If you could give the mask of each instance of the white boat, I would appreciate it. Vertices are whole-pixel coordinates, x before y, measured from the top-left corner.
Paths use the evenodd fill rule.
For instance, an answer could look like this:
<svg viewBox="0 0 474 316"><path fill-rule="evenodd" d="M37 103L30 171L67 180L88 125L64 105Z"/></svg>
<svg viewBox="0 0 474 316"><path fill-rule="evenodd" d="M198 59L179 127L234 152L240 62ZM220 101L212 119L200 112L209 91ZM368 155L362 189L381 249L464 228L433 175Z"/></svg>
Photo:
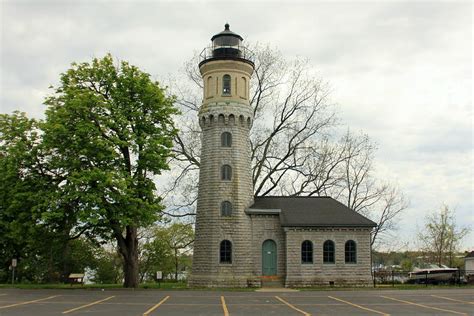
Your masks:
<svg viewBox="0 0 474 316"><path fill-rule="evenodd" d="M458 268L450 268L444 265L436 265L432 264L427 268L419 269L421 268L415 268L414 271L409 273L409 279L411 282L419 283L430 282L428 283L448 282L453 281L456 279L458 272Z"/></svg>

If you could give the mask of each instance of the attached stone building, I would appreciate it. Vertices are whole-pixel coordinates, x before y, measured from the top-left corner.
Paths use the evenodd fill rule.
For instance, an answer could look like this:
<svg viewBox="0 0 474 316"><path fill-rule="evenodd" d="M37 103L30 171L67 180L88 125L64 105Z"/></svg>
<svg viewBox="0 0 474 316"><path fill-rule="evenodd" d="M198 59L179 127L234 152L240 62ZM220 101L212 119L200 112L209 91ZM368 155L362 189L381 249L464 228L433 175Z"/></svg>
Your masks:
<svg viewBox="0 0 474 316"><path fill-rule="evenodd" d="M268 282L278 283L288 287L297 287L317 285L368 285L371 280L370 247L371 231L376 224L329 197L253 197L249 133L253 120L253 112L249 103L249 84L254 68L251 53L242 44L242 37L232 32L227 23L224 31L211 37L212 46L202 52L199 67L204 82L203 101L199 114L199 121L202 131L201 160L192 272L189 281L190 286L231 287L263 286Z"/></svg>

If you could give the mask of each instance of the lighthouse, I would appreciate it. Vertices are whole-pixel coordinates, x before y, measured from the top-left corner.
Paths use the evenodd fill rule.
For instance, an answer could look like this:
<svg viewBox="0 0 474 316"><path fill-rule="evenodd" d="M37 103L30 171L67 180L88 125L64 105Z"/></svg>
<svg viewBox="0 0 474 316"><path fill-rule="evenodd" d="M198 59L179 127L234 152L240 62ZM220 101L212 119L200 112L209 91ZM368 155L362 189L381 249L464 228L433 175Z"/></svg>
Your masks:
<svg viewBox="0 0 474 316"><path fill-rule="evenodd" d="M254 197L253 190L250 137L249 133L254 119L249 99L249 83L255 67L252 53L242 44L243 38L230 30L228 23L224 30L211 38L212 44L203 50L200 56L199 68L203 81L203 100L199 113L202 141L193 262L189 285L193 287L293 287L346 285L371 286L371 266L370 257L371 231L377 224L334 199L326 196L266 196Z"/></svg>
<svg viewBox="0 0 474 316"><path fill-rule="evenodd" d="M251 154L249 134L253 119L253 113L249 101L249 84L254 68L251 52L242 44L243 38L230 30L229 24L225 24L225 29L211 38L211 45L203 50L200 56L199 68L204 83L202 104L199 113L199 122L202 132L202 146L201 153L195 236L192 271L189 282L190 286L247 286L247 280L252 276L252 237L250 217L244 212L253 202L253 186L251 170Z"/></svg>

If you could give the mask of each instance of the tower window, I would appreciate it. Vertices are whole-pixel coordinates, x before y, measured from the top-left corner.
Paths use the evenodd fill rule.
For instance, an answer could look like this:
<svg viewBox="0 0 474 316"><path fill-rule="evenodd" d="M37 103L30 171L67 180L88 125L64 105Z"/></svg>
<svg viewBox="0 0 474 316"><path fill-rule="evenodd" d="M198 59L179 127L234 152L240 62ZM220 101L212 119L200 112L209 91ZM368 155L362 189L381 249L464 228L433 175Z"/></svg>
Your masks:
<svg viewBox="0 0 474 316"><path fill-rule="evenodd" d="M221 176L222 180L231 180L232 176L232 168L228 165L223 165L221 169Z"/></svg>
<svg viewBox="0 0 474 316"><path fill-rule="evenodd" d="M222 240L220 244L220 263L232 263L232 245L230 241L228 240Z"/></svg>
<svg viewBox="0 0 474 316"><path fill-rule="evenodd" d="M207 93L206 97L211 97L213 94L213 80L212 76L209 76L207 80L207 84L206 89Z"/></svg>
<svg viewBox="0 0 474 316"><path fill-rule="evenodd" d="M231 147L232 145L232 134L229 132L225 132L221 134L221 146L224 147Z"/></svg>
<svg viewBox="0 0 474 316"><path fill-rule="evenodd" d="M230 95L231 93L231 79L230 75L227 74L223 76L223 89L222 91L223 95Z"/></svg>
<svg viewBox="0 0 474 316"><path fill-rule="evenodd" d="M356 263L356 243L352 240L350 240L345 243L345 263Z"/></svg>
<svg viewBox="0 0 474 316"><path fill-rule="evenodd" d="M221 216L228 217L230 217L232 214L232 204L228 201L223 201L221 204Z"/></svg>
<svg viewBox="0 0 474 316"><path fill-rule="evenodd" d="M323 263L335 263L335 249L334 242L330 240L328 240L324 242L323 247Z"/></svg>
<svg viewBox="0 0 474 316"><path fill-rule="evenodd" d="M311 241L307 240L304 240L301 246L301 254L302 262L303 264L308 263L313 263L313 246Z"/></svg>
<svg viewBox="0 0 474 316"><path fill-rule="evenodd" d="M242 86L241 91L242 89L242 95L240 95L244 98L247 98L247 81L245 77L242 77Z"/></svg>

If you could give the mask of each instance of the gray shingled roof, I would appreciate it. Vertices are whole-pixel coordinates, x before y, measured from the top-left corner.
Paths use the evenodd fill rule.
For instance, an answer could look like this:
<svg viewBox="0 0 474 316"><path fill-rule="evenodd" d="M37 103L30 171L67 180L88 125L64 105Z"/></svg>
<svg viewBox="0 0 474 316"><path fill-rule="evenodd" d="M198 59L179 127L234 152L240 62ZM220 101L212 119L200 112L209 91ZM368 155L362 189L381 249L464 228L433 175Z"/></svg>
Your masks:
<svg viewBox="0 0 474 316"><path fill-rule="evenodd" d="M253 205L249 207L249 213L256 213L260 210L272 209L270 210L280 209L280 221L282 226L287 227L302 227L328 226L373 227L377 224L347 207L341 203L329 197L292 197L270 196L268 197L255 197L255 201Z"/></svg>

